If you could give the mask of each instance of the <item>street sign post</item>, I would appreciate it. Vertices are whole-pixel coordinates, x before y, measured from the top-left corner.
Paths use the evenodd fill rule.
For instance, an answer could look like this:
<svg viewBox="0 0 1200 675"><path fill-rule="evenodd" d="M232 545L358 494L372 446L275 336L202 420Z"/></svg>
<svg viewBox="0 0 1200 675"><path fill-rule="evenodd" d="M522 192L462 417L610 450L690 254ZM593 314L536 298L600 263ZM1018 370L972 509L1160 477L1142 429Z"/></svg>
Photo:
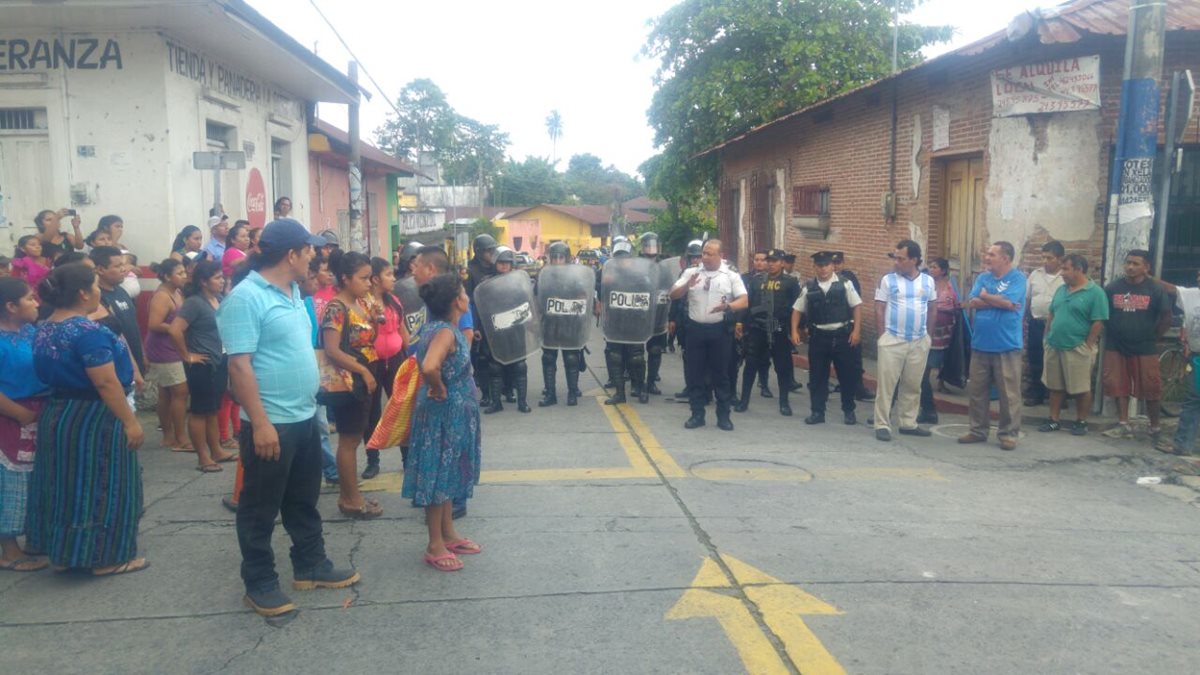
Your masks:
<svg viewBox="0 0 1200 675"><path fill-rule="evenodd" d="M220 171L225 170L240 170L245 168L246 164L245 152L240 151L201 151L193 153L193 168L200 171L209 170L213 171L214 187L214 212L219 215L221 202L221 190Z"/></svg>

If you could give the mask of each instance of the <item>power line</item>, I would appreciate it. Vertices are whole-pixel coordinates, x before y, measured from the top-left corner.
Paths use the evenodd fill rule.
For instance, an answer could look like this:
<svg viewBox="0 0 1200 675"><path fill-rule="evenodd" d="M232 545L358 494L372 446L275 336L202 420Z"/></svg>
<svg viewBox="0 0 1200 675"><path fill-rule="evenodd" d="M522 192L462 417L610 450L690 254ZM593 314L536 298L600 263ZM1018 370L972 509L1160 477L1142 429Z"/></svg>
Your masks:
<svg viewBox="0 0 1200 675"><path fill-rule="evenodd" d="M315 0L310 0L310 3L314 9L354 60L359 66L363 73L398 116L402 115L395 103L388 95L366 68L364 63L357 56L333 24L322 11Z"/></svg>

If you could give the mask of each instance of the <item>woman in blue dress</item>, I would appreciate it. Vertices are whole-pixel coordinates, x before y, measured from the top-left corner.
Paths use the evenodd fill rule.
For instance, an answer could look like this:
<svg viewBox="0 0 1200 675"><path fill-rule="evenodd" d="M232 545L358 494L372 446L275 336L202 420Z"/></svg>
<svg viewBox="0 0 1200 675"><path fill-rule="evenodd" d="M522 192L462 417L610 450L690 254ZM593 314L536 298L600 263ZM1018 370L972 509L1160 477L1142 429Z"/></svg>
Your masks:
<svg viewBox="0 0 1200 675"><path fill-rule="evenodd" d="M52 390L39 421L34 466L30 485L26 531L28 548L46 554L55 569L81 569L98 576L136 572L148 567L146 559L137 556L137 531L143 505L141 473L135 451L142 443L145 435L125 396L133 387L133 366L126 344L111 331L86 317L100 306L100 291L94 270L82 264L69 264L56 269L40 283L39 296L55 310L39 327L34 342L34 365L37 375Z"/></svg>
<svg viewBox="0 0 1200 675"><path fill-rule="evenodd" d="M453 502L471 497L480 475L480 415L477 392L470 368L470 348L463 335L456 327L461 316L469 310L469 302L460 278L453 274L440 274L422 286L420 292L430 318L420 330L416 356L425 383L418 392L413 418L408 462L405 471L402 496L413 500L414 505L425 508L429 539L424 561L439 571L456 571L464 566L458 555L479 554L482 549L478 544L457 534L452 521Z"/></svg>

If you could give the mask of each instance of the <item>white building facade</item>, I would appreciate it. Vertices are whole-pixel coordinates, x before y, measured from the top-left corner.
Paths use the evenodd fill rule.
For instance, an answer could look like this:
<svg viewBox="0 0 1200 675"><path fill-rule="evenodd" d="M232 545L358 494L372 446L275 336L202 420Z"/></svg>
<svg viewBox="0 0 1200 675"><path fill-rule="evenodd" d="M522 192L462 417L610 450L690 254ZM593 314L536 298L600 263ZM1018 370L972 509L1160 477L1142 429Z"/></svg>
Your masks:
<svg viewBox="0 0 1200 675"><path fill-rule="evenodd" d="M314 102L349 103L358 97L355 85L239 0L141 1L118 0L68 1L49 6L42 3L0 7L0 253L8 254L18 237L35 231L34 215L42 209L74 208L81 214L85 236L104 214L119 214L126 224L122 244L137 253L144 263L165 257L177 232L189 223L203 227L214 202L214 172L193 169L193 153L200 151L244 151L246 168L221 172L220 201L231 219L245 218L257 226L271 219L274 200L285 195L293 200L293 217L307 223L309 121Z"/></svg>

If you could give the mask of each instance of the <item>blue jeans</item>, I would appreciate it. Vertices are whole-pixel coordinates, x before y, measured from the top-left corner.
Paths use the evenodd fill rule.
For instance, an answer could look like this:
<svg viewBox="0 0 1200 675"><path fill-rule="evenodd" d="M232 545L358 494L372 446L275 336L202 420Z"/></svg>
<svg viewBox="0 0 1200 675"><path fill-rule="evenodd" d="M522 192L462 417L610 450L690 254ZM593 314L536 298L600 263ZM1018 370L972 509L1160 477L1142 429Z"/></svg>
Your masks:
<svg viewBox="0 0 1200 675"><path fill-rule="evenodd" d="M338 481L339 479L335 456L332 450L330 439L327 409L324 405L318 405L315 417L319 432L322 457L322 474L327 481Z"/></svg>
<svg viewBox="0 0 1200 675"><path fill-rule="evenodd" d="M1177 450L1189 454L1194 450L1198 432L1200 428L1200 393L1198 389L1200 385L1200 356L1194 356L1191 361L1192 372L1185 374L1187 386L1187 393L1183 404L1178 426L1173 442Z"/></svg>

